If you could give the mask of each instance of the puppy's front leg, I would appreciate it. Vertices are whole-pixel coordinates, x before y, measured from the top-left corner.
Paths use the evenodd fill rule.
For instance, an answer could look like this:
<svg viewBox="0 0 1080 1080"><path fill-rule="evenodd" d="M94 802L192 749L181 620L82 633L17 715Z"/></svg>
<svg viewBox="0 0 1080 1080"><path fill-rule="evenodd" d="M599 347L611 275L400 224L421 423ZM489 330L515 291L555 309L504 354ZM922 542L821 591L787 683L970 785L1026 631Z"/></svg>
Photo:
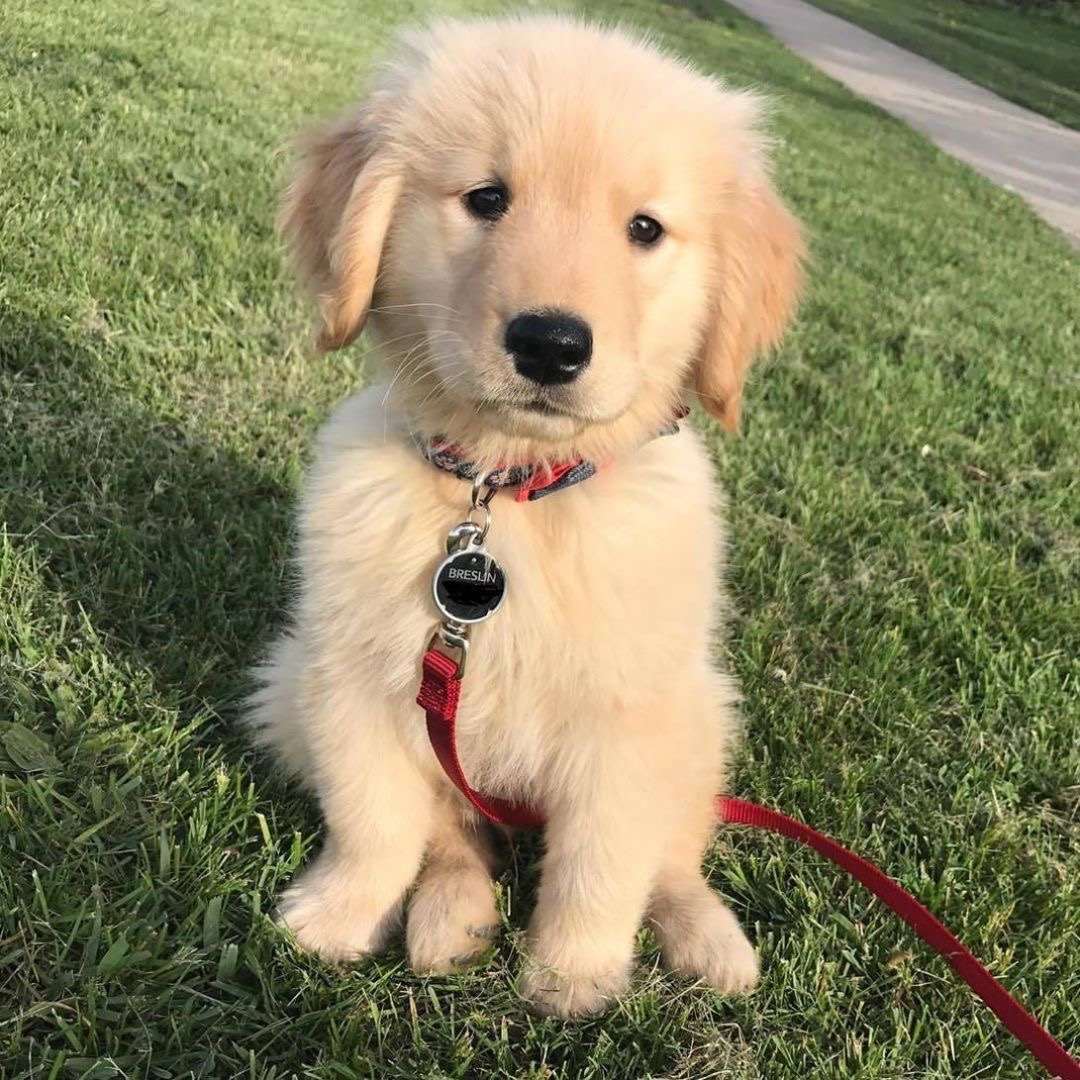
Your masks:
<svg viewBox="0 0 1080 1080"><path fill-rule="evenodd" d="M416 876L430 830L432 791L398 740L392 722L360 695L342 694L340 690L318 706L322 710L310 723L316 789L325 820L327 838L316 860L283 895L279 908L281 921L291 930L299 944L333 961L348 961L381 948L399 920L404 894Z"/></svg>
<svg viewBox="0 0 1080 1080"><path fill-rule="evenodd" d="M492 875L496 860L490 829L485 825L467 824L462 813L463 805L455 793L435 803L433 829L424 864L409 903L406 938L410 965L418 974L450 973L473 963L490 950L500 925Z"/></svg>
<svg viewBox="0 0 1080 1080"><path fill-rule="evenodd" d="M549 800L545 858L536 909L529 929L529 952L520 985L521 992L539 1011L564 1016L586 1015L603 1010L625 987L632 961L636 933L642 921L651 887L661 862L664 840L669 827L669 812L658 779L641 766L646 757L623 746L616 761L592 761L567 788L564 799Z"/></svg>

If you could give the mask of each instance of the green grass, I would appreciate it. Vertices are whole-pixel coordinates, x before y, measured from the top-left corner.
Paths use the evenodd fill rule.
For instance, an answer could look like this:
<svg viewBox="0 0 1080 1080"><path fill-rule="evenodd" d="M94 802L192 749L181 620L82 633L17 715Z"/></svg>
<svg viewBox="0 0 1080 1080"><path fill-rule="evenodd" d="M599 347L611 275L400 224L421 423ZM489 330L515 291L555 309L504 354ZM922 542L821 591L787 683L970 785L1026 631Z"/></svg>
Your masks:
<svg viewBox="0 0 1080 1080"><path fill-rule="evenodd" d="M849 20L896 44L924 56L1007 99L1068 126L1080 129L1080 10L1065 3L1048 9L1024 8L991 0L810 0L817 6Z"/></svg>
<svg viewBox="0 0 1080 1080"><path fill-rule="evenodd" d="M245 668L278 622L288 588L291 507L309 437L329 408L362 379L362 356L309 358L304 313L284 272L270 225L279 170L272 154L303 116L343 103L393 22L425 13L409 0L142 3L8 0L0 40L0 521L0 1073L7 1077L473 1078L1028 1078L1040 1073L934 955L834 870L780 840L725 831L708 860L712 879L737 908L763 952L765 984L749 1001L726 1001L660 974L648 939L634 993L605 1019L571 1025L527 1016L513 992L516 951L534 883L534 840L502 880L508 932L490 968L451 980L412 977L399 952L344 973L293 952L265 917L280 889L317 844L317 810L247 751L235 718ZM727 650L745 690L748 738L734 782L738 793L777 804L854 844L920 894L1065 1041L1080 1046L1080 375L1080 262L1028 209L796 60L727 8L610 2L589 7L648 27L711 70L776 91L780 182L813 233L813 284L796 331L749 393L746 437L714 440L718 470L732 496L732 586L738 613Z"/></svg>

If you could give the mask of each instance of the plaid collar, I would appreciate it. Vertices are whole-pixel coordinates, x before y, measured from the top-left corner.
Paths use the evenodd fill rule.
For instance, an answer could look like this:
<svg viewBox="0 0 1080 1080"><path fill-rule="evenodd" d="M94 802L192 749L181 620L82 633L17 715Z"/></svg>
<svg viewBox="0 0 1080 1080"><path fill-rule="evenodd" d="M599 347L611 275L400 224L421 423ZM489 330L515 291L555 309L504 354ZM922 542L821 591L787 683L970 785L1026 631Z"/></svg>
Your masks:
<svg viewBox="0 0 1080 1080"><path fill-rule="evenodd" d="M580 458L554 464L531 464L500 466L488 473L484 483L493 488L517 487L516 501L521 502L537 500L587 480L597 473L598 467L594 462ZM433 465L464 480L473 481L480 471L478 465L464 456L460 449L443 437L438 436L429 440L421 436L414 436L414 440L422 456ZM683 408L670 423L656 432L654 437L673 435L679 431L679 422L689 411Z"/></svg>

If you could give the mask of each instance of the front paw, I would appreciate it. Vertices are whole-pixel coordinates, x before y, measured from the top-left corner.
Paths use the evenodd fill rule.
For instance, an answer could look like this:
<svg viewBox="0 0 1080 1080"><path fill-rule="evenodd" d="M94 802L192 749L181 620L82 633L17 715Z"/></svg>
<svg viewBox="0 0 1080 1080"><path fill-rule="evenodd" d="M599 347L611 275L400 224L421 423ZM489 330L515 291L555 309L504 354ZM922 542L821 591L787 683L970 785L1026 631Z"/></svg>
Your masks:
<svg viewBox="0 0 1080 1080"><path fill-rule="evenodd" d="M406 941L411 969L418 974L444 974L459 970L477 962L490 951L500 928L499 914L496 906L492 879L484 872L475 868L450 868L443 870L429 870L424 873L410 902L407 919Z"/></svg>
<svg viewBox="0 0 1080 1080"><path fill-rule="evenodd" d="M329 962L348 962L382 949L398 921L401 902L379 901L351 867L347 867L323 855L282 895L275 920L289 931L300 948L313 952Z"/></svg>
<svg viewBox="0 0 1080 1080"><path fill-rule="evenodd" d="M700 980L724 994L748 993L758 985L760 971L756 952L740 926L736 917L717 895L705 887L688 907L676 926L657 927L661 942L661 955L666 967L672 972L694 980Z"/></svg>
<svg viewBox="0 0 1080 1080"><path fill-rule="evenodd" d="M577 969L567 966L564 960L561 967L546 963L533 955L527 959L519 981L519 993L537 1013L567 1018L582 1017L598 1014L610 1007L626 988L629 977L629 961Z"/></svg>

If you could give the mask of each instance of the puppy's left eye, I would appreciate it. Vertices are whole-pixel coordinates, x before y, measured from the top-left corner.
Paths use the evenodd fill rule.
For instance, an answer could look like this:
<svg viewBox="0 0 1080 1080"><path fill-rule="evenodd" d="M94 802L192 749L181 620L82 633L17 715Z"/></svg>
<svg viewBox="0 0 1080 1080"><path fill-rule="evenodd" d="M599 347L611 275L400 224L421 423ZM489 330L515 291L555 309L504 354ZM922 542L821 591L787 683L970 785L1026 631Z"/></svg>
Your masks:
<svg viewBox="0 0 1080 1080"><path fill-rule="evenodd" d="M628 231L631 241L642 246L651 246L657 243L664 233L662 225L652 217L643 214L639 214L632 218L628 226Z"/></svg>
<svg viewBox="0 0 1080 1080"><path fill-rule="evenodd" d="M465 204L470 214L483 220L495 221L508 211L510 201L509 192L505 185L497 182L483 187L474 189L466 193L464 197Z"/></svg>

